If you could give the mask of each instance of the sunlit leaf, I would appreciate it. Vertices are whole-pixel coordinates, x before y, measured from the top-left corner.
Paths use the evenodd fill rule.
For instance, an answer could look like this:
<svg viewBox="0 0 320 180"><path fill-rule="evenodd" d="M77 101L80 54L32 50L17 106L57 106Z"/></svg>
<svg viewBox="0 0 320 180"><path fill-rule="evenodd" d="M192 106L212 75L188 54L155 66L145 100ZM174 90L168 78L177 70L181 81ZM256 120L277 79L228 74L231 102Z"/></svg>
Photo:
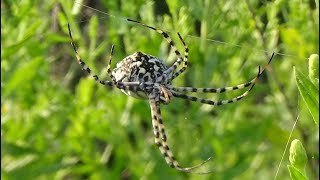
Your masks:
<svg viewBox="0 0 320 180"><path fill-rule="evenodd" d="M37 74L37 70L42 66L40 65L44 62L42 58L43 57L37 57L28 62L24 62L22 66L16 70L8 82L8 84L6 84L5 93L8 94L15 92L14 89L25 86L26 85L25 82L31 81L36 75Z"/></svg>
<svg viewBox="0 0 320 180"><path fill-rule="evenodd" d="M307 179L298 169L291 165L289 165L287 166L290 173L290 176L292 180L307 180Z"/></svg>
<svg viewBox="0 0 320 180"><path fill-rule="evenodd" d="M310 79L315 85L317 88L319 85L319 56L316 54L312 54L309 58L309 64L308 62L309 68L309 77Z"/></svg>
<svg viewBox="0 0 320 180"><path fill-rule="evenodd" d="M316 124L320 123L319 122L319 91L315 85L307 78L307 76L302 73L298 70L294 68L295 78L296 76L296 82L300 93L310 112Z"/></svg>
<svg viewBox="0 0 320 180"><path fill-rule="evenodd" d="M305 172L305 168L307 164L308 159L307 158L306 152L301 142L297 139L296 139L291 142L289 158L290 164L297 168L300 172L304 174Z"/></svg>

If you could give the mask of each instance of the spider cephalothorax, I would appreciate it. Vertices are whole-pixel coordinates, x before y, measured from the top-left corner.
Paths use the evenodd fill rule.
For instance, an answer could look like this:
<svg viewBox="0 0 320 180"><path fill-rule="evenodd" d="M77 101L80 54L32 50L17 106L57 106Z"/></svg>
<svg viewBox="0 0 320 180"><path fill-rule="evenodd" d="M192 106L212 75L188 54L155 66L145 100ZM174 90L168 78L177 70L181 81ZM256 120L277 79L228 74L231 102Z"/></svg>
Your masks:
<svg viewBox="0 0 320 180"><path fill-rule="evenodd" d="M167 143L167 139L165 129L161 115L160 107L160 103L169 103L171 98L174 97L181 98L205 104L216 105L216 106L231 103L238 101L247 95L251 91L260 75L264 72L266 67L261 71L260 66L259 66L257 75L251 81L238 85L230 87L214 88L175 87L172 85L172 81L187 69L188 53L188 47L178 32L179 38L183 44L185 49L183 58L177 49L174 43L165 31L163 31L131 19L126 20L137 23L149 28L161 34L167 41L177 56L177 61L172 65L168 67L159 59L153 56L138 52L128 56L118 63L115 69L111 70L111 63L114 46L112 46L107 71L112 81L104 80L106 81L100 80L98 76L91 71L81 59L79 55L71 34L70 26L68 25L71 43L76 54L77 59L83 70L87 71L98 83L108 86L114 86L118 88L123 92L128 95L138 98L148 99L150 104L153 130L156 144L164 157L167 164L180 171L189 172L207 162L210 158L196 166L184 168L180 166L176 159L174 157ZM228 100L215 101L196 97L184 94L189 92L210 93L220 93L245 88L248 87L248 90L238 96ZM274 54L273 53L267 65L271 62ZM178 70L181 65L182 67Z"/></svg>

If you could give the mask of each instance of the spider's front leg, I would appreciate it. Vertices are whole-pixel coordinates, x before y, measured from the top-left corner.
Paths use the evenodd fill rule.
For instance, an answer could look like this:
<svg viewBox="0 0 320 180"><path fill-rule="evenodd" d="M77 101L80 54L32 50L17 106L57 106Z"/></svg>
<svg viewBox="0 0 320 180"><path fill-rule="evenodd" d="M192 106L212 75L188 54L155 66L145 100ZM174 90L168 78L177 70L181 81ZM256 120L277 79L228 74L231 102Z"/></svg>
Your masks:
<svg viewBox="0 0 320 180"><path fill-rule="evenodd" d="M152 122L155 139L155 142L163 156L164 156L166 163L171 167L176 169L177 170L185 172L192 172L192 170L197 168L200 167L211 159L211 157L204 161L200 164L196 166L190 167L185 168L181 167L175 158L167 143L167 139L165 131L165 127L164 127L161 115L160 106L159 95L157 95L151 94L153 95L149 95L149 102L151 110ZM203 174L210 173L212 172L195 172L198 174Z"/></svg>

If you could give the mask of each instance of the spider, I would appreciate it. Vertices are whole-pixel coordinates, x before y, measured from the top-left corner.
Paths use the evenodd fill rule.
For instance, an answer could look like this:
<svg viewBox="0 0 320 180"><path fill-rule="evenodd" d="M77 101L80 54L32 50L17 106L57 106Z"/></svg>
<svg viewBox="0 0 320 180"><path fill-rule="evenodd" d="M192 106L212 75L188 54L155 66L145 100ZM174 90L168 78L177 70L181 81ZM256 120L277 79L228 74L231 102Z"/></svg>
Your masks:
<svg viewBox="0 0 320 180"><path fill-rule="evenodd" d="M102 80L94 73L91 70L80 57L71 34L70 25L68 24L69 35L71 40L71 44L74 50L78 62L84 71L93 77L96 82L106 86L112 86L117 88L127 95L142 99L148 99L151 110L152 122L155 143L158 147L166 162L169 166L183 172L191 172L196 168L200 167L211 159L211 157L204 161L199 165L188 167L181 167L169 147L167 142L167 138L160 109L160 103L169 104L172 97L182 98L188 100L216 106L232 103L240 100L247 95L254 87L258 79L273 59L274 52L266 65L261 72L259 65L257 75L251 81L231 87L213 88L178 87L172 86L172 81L185 71L187 69L188 61L188 54L189 50L187 45L179 33L177 34L184 47L184 54L183 58L175 44L166 32L137 21L130 19L126 19L130 22L137 23L161 34L165 40L169 43L177 58L177 59L171 66L167 66L157 57L140 52L136 52L133 54L126 57L121 61L117 63L116 67L112 70L110 69L114 47L114 45L112 45L107 68L107 72L112 81ZM215 101L187 95L185 93L191 92L208 93L220 93L245 88L248 87L249 89L239 96L228 100ZM177 68L181 66L180 70Z"/></svg>

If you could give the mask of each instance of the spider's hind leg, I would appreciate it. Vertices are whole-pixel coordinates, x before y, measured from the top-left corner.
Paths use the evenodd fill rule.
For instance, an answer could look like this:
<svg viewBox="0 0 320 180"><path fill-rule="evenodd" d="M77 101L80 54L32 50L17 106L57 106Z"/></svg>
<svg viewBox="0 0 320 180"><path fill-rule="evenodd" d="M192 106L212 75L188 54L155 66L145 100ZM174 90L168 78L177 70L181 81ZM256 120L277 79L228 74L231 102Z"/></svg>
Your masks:
<svg viewBox="0 0 320 180"><path fill-rule="evenodd" d="M151 109L152 121L153 129L155 138L155 142L163 156L164 156L166 163L171 167L176 169L177 170L190 173L205 174L210 173L212 172L195 172L191 171L193 170L200 167L206 163L211 159L211 157L204 161L198 165L191 167L184 168L180 166L176 159L175 158L167 143L167 139L164 126L162 120L160 108L160 104L159 100L156 100L155 97L149 97L149 101Z"/></svg>

